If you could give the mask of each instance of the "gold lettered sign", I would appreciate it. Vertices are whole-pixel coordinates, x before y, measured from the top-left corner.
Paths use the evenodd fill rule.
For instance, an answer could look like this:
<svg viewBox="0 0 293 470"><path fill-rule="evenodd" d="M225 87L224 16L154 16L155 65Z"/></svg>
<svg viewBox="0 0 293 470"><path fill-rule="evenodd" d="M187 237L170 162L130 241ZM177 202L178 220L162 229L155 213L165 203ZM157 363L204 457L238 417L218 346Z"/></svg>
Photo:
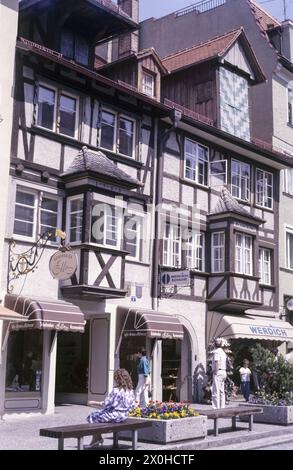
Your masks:
<svg viewBox="0 0 293 470"><path fill-rule="evenodd" d="M67 280L71 278L75 273L77 269L78 264L77 257L75 253L71 251L59 251L54 253L51 258L49 264L49 269L51 274L53 278L59 280L59 281L63 280Z"/></svg>

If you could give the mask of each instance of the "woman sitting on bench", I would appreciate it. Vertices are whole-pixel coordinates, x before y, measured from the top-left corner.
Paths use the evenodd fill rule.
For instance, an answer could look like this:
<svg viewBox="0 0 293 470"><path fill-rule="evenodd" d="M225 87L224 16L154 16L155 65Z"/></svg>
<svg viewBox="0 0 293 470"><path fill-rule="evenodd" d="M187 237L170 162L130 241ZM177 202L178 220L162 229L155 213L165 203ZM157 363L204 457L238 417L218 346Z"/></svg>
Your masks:
<svg viewBox="0 0 293 470"><path fill-rule="evenodd" d="M124 369L118 369L114 374L114 379L115 385L113 390L103 402L94 402L92 401L87 404L90 406L98 406L102 408L93 412L86 418L89 423L105 423L109 422L120 423L126 421L129 415L129 413L135 406L135 400L132 381L128 372ZM85 447L92 448L97 445L101 445L103 441L100 433L95 433L90 445Z"/></svg>

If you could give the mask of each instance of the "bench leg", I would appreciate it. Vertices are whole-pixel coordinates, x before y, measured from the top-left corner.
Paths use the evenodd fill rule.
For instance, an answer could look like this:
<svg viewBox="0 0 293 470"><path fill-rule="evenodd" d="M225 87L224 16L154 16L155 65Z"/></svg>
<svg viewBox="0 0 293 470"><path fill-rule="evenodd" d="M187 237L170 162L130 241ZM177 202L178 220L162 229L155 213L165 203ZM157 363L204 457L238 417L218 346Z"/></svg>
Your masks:
<svg viewBox="0 0 293 470"><path fill-rule="evenodd" d="M81 438L77 438L77 449L79 450L83 450L83 437L79 437Z"/></svg>
<svg viewBox="0 0 293 470"><path fill-rule="evenodd" d="M119 433L115 432L113 434L113 449L117 449L118 447L118 434Z"/></svg>
<svg viewBox="0 0 293 470"><path fill-rule="evenodd" d="M232 429L235 430L236 430L236 417L232 417Z"/></svg>
<svg viewBox="0 0 293 470"><path fill-rule="evenodd" d="M137 449L138 435L138 430L133 430L132 433L132 450L136 450Z"/></svg>
<svg viewBox="0 0 293 470"><path fill-rule="evenodd" d="M252 431L253 429L253 415L249 415L249 431Z"/></svg>
<svg viewBox="0 0 293 470"><path fill-rule="evenodd" d="M218 436L219 432L218 425L218 418L214 418L214 435L217 436Z"/></svg>
<svg viewBox="0 0 293 470"><path fill-rule="evenodd" d="M58 441L58 450L64 450L64 438L59 438Z"/></svg>

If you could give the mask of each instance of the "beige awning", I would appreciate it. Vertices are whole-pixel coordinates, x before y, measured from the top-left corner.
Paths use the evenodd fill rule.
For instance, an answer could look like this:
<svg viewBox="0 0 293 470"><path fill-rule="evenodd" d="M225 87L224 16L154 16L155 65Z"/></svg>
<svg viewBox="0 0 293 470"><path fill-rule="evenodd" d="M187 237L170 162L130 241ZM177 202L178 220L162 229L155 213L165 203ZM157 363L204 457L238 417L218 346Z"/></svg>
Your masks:
<svg viewBox="0 0 293 470"><path fill-rule="evenodd" d="M123 331L123 337L130 337L145 336L150 338L167 339L175 339L182 340L184 336L183 326L176 316L152 310L131 308L119 306L117 310L119 314L124 316L125 321Z"/></svg>
<svg viewBox="0 0 293 470"><path fill-rule="evenodd" d="M15 321L25 321L28 319L24 319L22 315L19 314L14 311L7 308L1 305L0 306L0 320Z"/></svg>
<svg viewBox="0 0 293 470"><path fill-rule="evenodd" d="M230 315L226 315L216 312L208 312L207 323L207 339L208 345L215 337L222 337L226 339L238 339L242 338L264 340L272 340L282 342L288 342L293 341L293 326L287 322L275 319L245 315L234 316Z"/></svg>

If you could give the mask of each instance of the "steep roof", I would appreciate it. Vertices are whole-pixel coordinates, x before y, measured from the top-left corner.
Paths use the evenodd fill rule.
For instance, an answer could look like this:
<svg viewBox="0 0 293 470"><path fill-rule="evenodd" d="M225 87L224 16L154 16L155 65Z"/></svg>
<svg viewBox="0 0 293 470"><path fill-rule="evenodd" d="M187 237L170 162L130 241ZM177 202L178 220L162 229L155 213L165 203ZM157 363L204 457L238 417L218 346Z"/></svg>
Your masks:
<svg viewBox="0 0 293 470"><path fill-rule="evenodd" d="M242 44L245 48L245 52L254 69L259 81L263 81L265 79L260 66L242 27L220 36L218 36L205 42L180 51L165 57L162 61L164 66L172 73L201 63L215 59L220 59L224 57L231 47L235 44L237 40L241 40Z"/></svg>
<svg viewBox="0 0 293 470"><path fill-rule="evenodd" d="M263 35L267 35L267 31L270 29L281 26L281 23L269 13L266 11L259 5L252 0L248 0L249 3L253 14L257 23L261 30L263 34Z"/></svg>
<svg viewBox="0 0 293 470"><path fill-rule="evenodd" d="M88 172L95 173L99 175L108 179L113 179L123 184L133 188L142 185L139 181L131 177L126 173L115 165L103 152L99 151L95 152L91 150L89 150L85 145L78 154L73 160L71 164L67 170L61 176L68 176L76 174Z"/></svg>
<svg viewBox="0 0 293 470"><path fill-rule="evenodd" d="M234 213L243 216L247 218L251 218L258 221L261 223L264 221L261 218L253 216L234 198L227 188L223 187L222 192L217 204L213 211L209 215L214 215L228 213Z"/></svg>
<svg viewBox="0 0 293 470"><path fill-rule="evenodd" d="M146 57L147 57L151 56L158 66L161 71L162 74L167 74L168 72L167 68L164 65L160 57L157 53L154 48L149 48L141 50L139 52L135 53L134 52L130 54L123 57L121 57L111 62L106 63L98 65L98 67L94 67L98 70L99 73L112 67L114 67L118 66L122 63L132 60L140 60Z"/></svg>

